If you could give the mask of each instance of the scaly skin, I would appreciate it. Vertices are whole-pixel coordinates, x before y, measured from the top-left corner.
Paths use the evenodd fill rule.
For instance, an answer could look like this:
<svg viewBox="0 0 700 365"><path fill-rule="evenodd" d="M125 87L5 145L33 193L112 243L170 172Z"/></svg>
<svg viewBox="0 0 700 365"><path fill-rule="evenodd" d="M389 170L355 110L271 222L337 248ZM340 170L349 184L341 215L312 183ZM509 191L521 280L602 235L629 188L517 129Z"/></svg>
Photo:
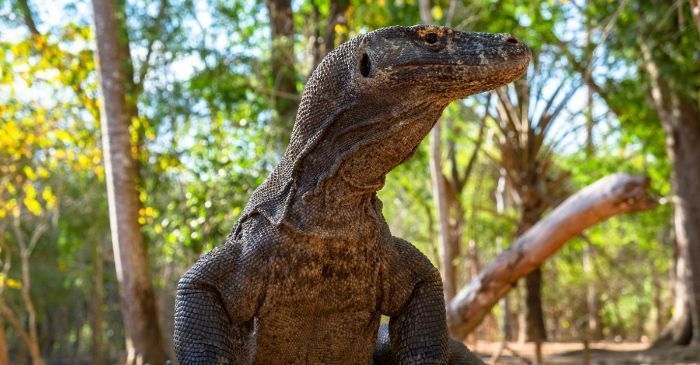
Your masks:
<svg viewBox="0 0 700 365"><path fill-rule="evenodd" d="M358 37L342 45L328 55L315 70L305 88L289 146L278 166L255 192L225 244L204 256L183 276L178 287L175 321L175 347L180 364L348 364L391 363L412 364L479 363L466 349L448 338L441 281L437 269L412 244L392 236L384 219L376 193L383 185L386 174L410 157L446 107L452 101L501 86L523 75L530 60L529 50L510 35L465 33L440 26L387 27ZM377 338L381 314L391 317L388 327Z"/></svg>

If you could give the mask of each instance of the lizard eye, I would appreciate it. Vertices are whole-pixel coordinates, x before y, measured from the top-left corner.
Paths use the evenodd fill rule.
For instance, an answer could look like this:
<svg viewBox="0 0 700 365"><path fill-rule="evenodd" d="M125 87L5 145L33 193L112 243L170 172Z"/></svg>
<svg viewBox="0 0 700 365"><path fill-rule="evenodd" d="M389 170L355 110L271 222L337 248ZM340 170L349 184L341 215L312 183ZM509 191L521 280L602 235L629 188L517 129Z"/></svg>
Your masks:
<svg viewBox="0 0 700 365"><path fill-rule="evenodd" d="M437 34L433 33L428 33L425 37L425 41L430 44L435 44L433 43L437 42L438 38Z"/></svg>
<svg viewBox="0 0 700 365"><path fill-rule="evenodd" d="M371 69L371 63L369 58L367 54L365 52L365 55L364 53L360 62L360 72L363 77L368 77L370 73Z"/></svg>

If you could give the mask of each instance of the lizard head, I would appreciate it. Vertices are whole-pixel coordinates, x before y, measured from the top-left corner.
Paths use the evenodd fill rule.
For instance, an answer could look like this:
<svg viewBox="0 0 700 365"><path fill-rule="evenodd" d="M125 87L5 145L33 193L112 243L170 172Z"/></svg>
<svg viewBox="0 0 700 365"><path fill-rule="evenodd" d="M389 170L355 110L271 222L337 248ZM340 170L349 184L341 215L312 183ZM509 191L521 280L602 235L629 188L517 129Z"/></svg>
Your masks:
<svg viewBox="0 0 700 365"><path fill-rule="evenodd" d="M373 98L390 99L393 95L401 101L414 102L428 98L435 101L445 103L499 87L518 78L525 72L531 57L528 47L509 34L469 33L457 31L447 27L419 25L411 27L391 27L368 33L363 39L355 55L355 80L361 93L371 94ZM392 100L384 100L386 104Z"/></svg>
<svg viewBox="0 0 700 365"><path fill-rule="evenodd" d="M363 35L341 45L324 59L314 72L305 88L291 143L300 143L314 150L306 160L317 160L305 165L322 171L321 179L316 181L315 192L329 176L340 176L342 180L361 190L379 190L387 173L412 155L450 102L504 85L522 76L527 69L531 56L529 48L511 35L461 32L445 27L420 25L411 27L397 26L380 29ZM312 131L321 132L315 134L319 139L303 137ZM305 174L312 180L314 174ZM288 151L294 153L294 145Z"/></svg>

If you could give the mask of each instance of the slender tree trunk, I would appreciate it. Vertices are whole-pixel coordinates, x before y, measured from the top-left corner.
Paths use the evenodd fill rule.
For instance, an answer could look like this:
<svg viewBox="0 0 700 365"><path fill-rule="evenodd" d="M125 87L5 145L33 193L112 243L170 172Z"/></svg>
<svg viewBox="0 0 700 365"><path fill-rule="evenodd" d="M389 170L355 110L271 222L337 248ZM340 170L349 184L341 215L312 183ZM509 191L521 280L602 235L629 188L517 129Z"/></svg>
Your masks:
<svg viewBox="0 0 700 365"><path fill-rule="evenodd" d="M446 194L446 187L442 172L441 145L441 123L439 120L433 128L430 142L431 146L430 163L431 178L433 190L433 196L435 201L439 224L439 229L440 263L440 270L444 289L445 301L447 303L453 298L456 292L456 277L455 248L452 241L449 236L450 231L449 224L449 211Z"/></svg>
<svg viewBox="0 0 700 365"><path fill-rule="evenodd" d="M454 296L456 292L456 267L455 258L456 252L449 236L449 209L446 195L447 191L442 170L442 124L439 119L432 129L430 143L431 148L430 161L430 167L433 196L435 202L439 224L439 245L441 249L440 254L440 271L442 279L445 298L447 304ZM432 24L433 20L430 10L430 0L420 0L419 4L421 20L425 24Z"/></svg>
<svg viewBox="0 0 700 365"><path fill-rule="evenodd" d="M583 254L583 270L586 275L586 313L588 317L585 333L587 337L585 341L602 339L602 322L600 314L600 300L594 279L594 267L593 262L595 254L589 242L586 243ZM594 125L593 114L593 91L591 87L587 87L587 103L585 111L586 123L586 129L585 152L588 159L593 158L595 153L595 147L593 139L593 129ZM587 48L592 48L591 30L586 28ZM591 77L591 69L587 68L588 72L583 76L587 79ZM589 55L593 52L588 52Z"/></svg>
<svg viewBox="0 0 700 365"><path fill-rule="evenodd" d="M512 289L519 279L533 271L556 252L570 239L593 225L610 217L627 212L647 210L655 206L655 201L646 191L650 181L645 177L621 174L606 177L587 187L570 197L516 240L474 279L458 293L447 309L448 324L453 335L459 338L465 338L467 334L474 330L497 302Z"/></svg>
<svg viewBox="0 0 700 365"><path fill-rule="evenodd" d="M339 24L347 26L347 20L345 14L350 4L349 0L330 1L328 14L326 20L324 36L322 38L320 34L320 13L317 6L314 3L314 14L316 19L315 34L313 37L314 41L313 47L311 51L312 57L312 65L310 75L320 62L329 52L335 48L336 43L341 43L346 40L342 38L337 42L337 35L336 28Z"/></svg>
<svg viewBox="0 0 700 365"><path fill-rule="evenodd" d="M349 0L336 0L329 3L329 8L330 6L324 38L324 46L321 58L335 48L336 40L336 31L335 29L337 25L347 25L347 22L345 18L345 14L350 4Z"/></svg>
<svg viewBox="0 0 700 365"><path fill-rule="evenodd" d="M163 364L167 359L164 349L152 284L150 278L147 252L138 219L139 201L137 187L137 164L132 152L129 129L134 114L127 101L126 90L128 81L125 75L125 66L131 63L124 53L123 39L119 36L120 24L125 24L124 13L117 20L118 8L115 0L93 0L93 5L97 51L97 62L100 78L102 101L101 108L103 148L108 196L110 222L115 263L120 289L121 304L126 336L127 364Z"/></svg>
<svg viewBox="0 0 700 365"><path fill-rule="evenodd" d="M9 361L7 345L5 333L5 324L1 316L0 318L0 365L9 365Z"/></svg>
<svg viewBox="0 0 700 365"><path fill-rule="evenodd" d="M531 341L538 343L546 340L546 331L544 323L544 316L542 308L541 292L542 284L542 272L540 266L526 276L524 282L525 295L524 308L524 320L520 329L520 342ZM521 220L517 230L516 237L519 237L529 230L540 218L544 210L544 204L539 201L537 197L526 198L526 193L520 193L522 203ZM528 187L520 191L535 191L536 187Z"/></svg>
<svg viewBox="0 0 700 365"><path fill-rule="evenodd" d="M525 276L524 285L524 291L525 297L521 323L519 341L522 342L534 342L535 353L534 360L534 364L542 364L542 343L547 337L542 306L542 271L541 266L537 268ZM521 236L535 224L539 220L547 204L543 203L537 193L531 194L527 194L527 192L537 192L537 186L528 186L526 187L519 187L521 206L521 220L518 227L516 236Z"/></svg>
<svg viewBox="0 0 700 365"><path fill-rule="evenodd" d="M0 313L3 317L14 330L24 344L23 350L25 350L34 365L43 365L44 363L40 353L38 344L33 342L29 334L20 321L10 308L0 299ZM23 352L17 358L23 358L25 353Z"/></svg>
<svg viewBox="0 0 700 365"><path fill-rule="evenodd" d="M39 343L36 316L36 311L30 292L31 288L30 257L39 240L48 227L46 224L42 223L34 226L31 236L27 240L24 234L21 220L23 212L20 208L18 213L13 216L13 226L17 245L19 251L22 286L20 290L22 300L27 316L26 331L23 325L19 323L11 309L6 307L2 309L2 314L19 335L25 344L32 360L33 364L38 365L44 364Z"/></svg>
<svg viewBox="0 0 700 365"><path fill-rule="evenodd" d="M511 313L510 296L504 295L500 300L499 304L501 308L502 316L502 326L503 344L513 339L513 323L511 319ZM505 214L506 202L506 196L507 180L505 168L499 168L499 178L497 183L495 196L496 204L496 210L499 215ZM501 252L503 249L502 244L504 241L502 237L498 237L497 246L497 252ZM478 273L470 278L473 280L477 277Z"/></svg>
<svg viewBox="0 0 700 365"><path fill-rule="evenodd" d="M586 275L586 310L588 318L586 332L589 340L598 340L602 339L603 332L602 329L602 321L600 315L600 300L595 283L593 279L594 275L594 268L593 261L595 253L589 243L584 247L583 262L583 270Z"/></svg>
<svg viewBox="0 0 700 365"><path fill-rule="evenodd" d="M274 117L275 126L273 134L281 149L285 145L292 128L297 107L297 101L293 96L297 96L297 76L295 68L294 41L294 21L291 0L265 0L269 14L272 44L271 51L271 69L273 94L272 98L273 108L276 113Z"/></svg>
<svg viewBox="0 0 700 365"><path fill-rule="evenodd" d="M97 365L105 365L106 361L103 337L104 325L104 320L103 307L105 302L104 285L104 252L102 239L96 240L93 252L93 267L94 273L93 292L91 298L91 318L92 340L91 350L92 354L92 364Z"/></svg>
<svg viewBox="0 0 700 365"><path fill-rule="evenodd" d="M30 293L30 289L31 285L29 269L29 252L23 249L20 253L23 279L21 291L24 304L27 312L28 320L28 332L31 343L29 349L34 365L40 365L44 364L41 354L38 337L36 318L36 312Z"/></svg>

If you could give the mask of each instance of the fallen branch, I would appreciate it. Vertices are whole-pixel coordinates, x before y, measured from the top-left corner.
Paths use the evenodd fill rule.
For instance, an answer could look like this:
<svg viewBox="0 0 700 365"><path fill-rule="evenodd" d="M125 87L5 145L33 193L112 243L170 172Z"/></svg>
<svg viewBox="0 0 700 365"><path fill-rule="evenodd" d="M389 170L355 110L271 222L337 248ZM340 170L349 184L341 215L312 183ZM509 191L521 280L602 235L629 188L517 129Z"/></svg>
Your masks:
<svg viewBox="0 0 700 365"><path fill-rule="evenodd" d="M453 336L463 339L478 326L494 305L514 287L518 279L533 271L556 252L570 239L590 227L613 216L629 212L649 210L656 206L657 202L647 191L649 184L649 177L624 174L615 174L603 178L581 190L569 198L517 239L475 278L457 294L449 304L447 310L449 328Z"/></svg>

